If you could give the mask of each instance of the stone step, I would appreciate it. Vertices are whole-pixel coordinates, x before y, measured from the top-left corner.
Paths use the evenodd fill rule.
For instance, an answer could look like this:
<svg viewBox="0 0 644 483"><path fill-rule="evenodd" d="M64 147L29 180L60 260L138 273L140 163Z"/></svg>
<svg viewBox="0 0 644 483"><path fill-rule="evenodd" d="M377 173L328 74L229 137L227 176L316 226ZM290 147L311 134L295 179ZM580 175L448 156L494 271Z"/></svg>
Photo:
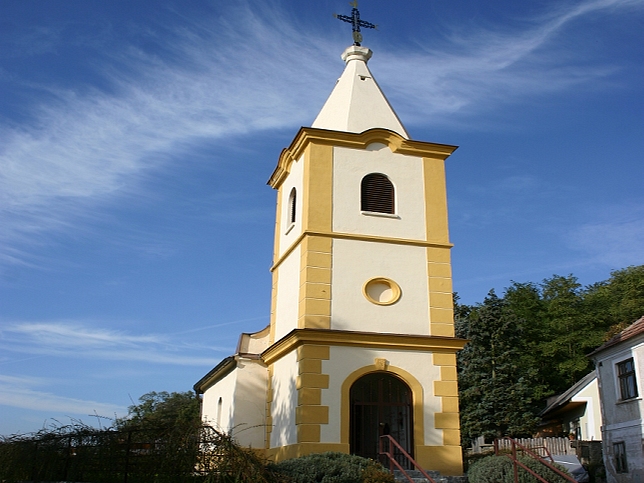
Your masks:
<svg viewBox="0 0 644 483"><path fill-rule="evenodd" d="M440 472L432 470L426 470L426 473L437 483L467 483L468 481L466 476L441 476ZM408 470L406 471L414 483L428 483L427 479L423 477L421 472L417 470ZM409 483L409 480L398 470L394 470L394 477L397 482L404 483Z"/></svg>

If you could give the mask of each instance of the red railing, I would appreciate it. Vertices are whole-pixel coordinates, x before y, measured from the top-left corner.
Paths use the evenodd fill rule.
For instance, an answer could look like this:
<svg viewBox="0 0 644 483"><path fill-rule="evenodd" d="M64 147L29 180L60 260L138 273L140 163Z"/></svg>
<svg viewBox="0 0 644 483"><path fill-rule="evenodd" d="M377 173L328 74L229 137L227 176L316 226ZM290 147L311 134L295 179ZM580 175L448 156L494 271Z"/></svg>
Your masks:
<svg viewBox="0 0 644 483"><path fill-rule="evenodd" d="M392 473L394 472L394 467L402 473L410 483L414 483L414 481L400 463L396 460L393 448L396 448L406 461L412 465L431 483L436 483L426 472L400 445L391 435L382 435L379 440L379 454L382 456L386 456L389 462L389 468Z"/></svg>
<svg viewBox="0 0 644 483"><path fill-rule="evenodd" d="M563 472L547 461L542 457L534 452L529 448L508 437L505 437L500 439L503 440L510 441L511 445L511 454L505 454L513 461L514 475L514 479L515 483L519 483L518 474L518 467L520 467L527 471L541 482L544 483L549 483L549 482L519 461L517 455L517 448L523 453L538 461L563 478L572 483L576 483L576 480L567 474ZM500 455L499 446L499 441L497 438L494 442L495 455ZM552 458L546 448L548 455L552 462Z"/></svg>

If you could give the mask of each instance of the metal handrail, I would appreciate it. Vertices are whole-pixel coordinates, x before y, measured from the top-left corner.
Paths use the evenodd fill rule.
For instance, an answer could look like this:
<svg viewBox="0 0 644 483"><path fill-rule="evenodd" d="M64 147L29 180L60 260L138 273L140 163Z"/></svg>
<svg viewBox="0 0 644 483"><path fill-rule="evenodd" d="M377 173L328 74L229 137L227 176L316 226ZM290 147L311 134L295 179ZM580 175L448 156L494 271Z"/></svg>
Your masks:
<svg viewBox="0 0 644 483"><path fill-rule="evenodd" d="M379 454L385 456L389 459L390 470L393 474L393 465L397 467L410 483L415 483L406 471L394 457L393 453L391 450L392 444L398 449L407 460L409 462L431 483L436 483L434 479L429 476L426 472L405 450L391 435L382 435L379 439ZM386 452L383 448L385 438L389 443L388 449Z"/></svg>
<svg viewBox="0 0 644 483"><path fill-rule="evenodd" d="M514 475L515 483L518 483L518 466L520 466L531 474L543 483L550 483L518 460L517 455L517 447L524 453L536 460L550 469L563 478L572 483L576 483L576 480L567 474L563 472L527 447L509 437L495 439L494 443L495 455L499 456L499 440L509 440L511 444L511 455L506 455L513 461ZM551 460L552 460L552 457L546 449Z"/></svg>

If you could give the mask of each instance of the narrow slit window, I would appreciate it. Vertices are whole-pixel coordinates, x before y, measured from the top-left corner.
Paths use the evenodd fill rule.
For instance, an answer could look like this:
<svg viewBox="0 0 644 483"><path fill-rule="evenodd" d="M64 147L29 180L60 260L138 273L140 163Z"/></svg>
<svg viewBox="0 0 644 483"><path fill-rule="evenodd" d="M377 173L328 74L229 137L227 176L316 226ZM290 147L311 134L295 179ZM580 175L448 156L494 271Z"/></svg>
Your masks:
<svg viewBox="0 0 644 483"><path fill-rule="evenodd" d="M372 173L363 178L361 184L361 211L380 213L395 214L394 197L394 187L388 177L383 174L377 173Z"/></svg>
<svg viewBox="0 0 644 483"><path fill-rule="evenodd" d="M295 223L296 217L296 197L297 197L295 188L293 188L290 193L289 198L288 210L288 215L289 225Z"/></svg>

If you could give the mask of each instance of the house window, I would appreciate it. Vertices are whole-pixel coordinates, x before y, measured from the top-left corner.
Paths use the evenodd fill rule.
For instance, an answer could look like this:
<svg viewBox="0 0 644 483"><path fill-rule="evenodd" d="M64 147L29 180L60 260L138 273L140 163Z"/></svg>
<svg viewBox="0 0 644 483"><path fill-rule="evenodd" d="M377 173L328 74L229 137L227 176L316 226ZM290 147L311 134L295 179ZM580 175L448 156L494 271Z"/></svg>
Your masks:
<svg viewBox="0 0 644 483"><path fill-rule="evenodd" d="M288 208L288 219L289 225L295 223L296 215L296 190L297 189L293 188L290 193L289 197Z"/></svg>
<svg viewBox="0 0 644 483"><path fill-rule="evenodd" d="M615 458L615 467L617 473L627 473L628 471L627 460L626 456L625 443L623 442L613 443L614 456Z"/></svg>
<svg viewBox="0 0 644 483"><path fill-rule="evenodd" d="M625 400L634 398L638 396L634 362L633 357L617 364L621 399Z"/></svg>
<svg viewBox="0 0 644 483"><path fill-rule="evenodd" d="M363 178L361 184L361 211L380 213L394 214L394 187L388 177L382 174L376 173L372 173Z"/></svg>

